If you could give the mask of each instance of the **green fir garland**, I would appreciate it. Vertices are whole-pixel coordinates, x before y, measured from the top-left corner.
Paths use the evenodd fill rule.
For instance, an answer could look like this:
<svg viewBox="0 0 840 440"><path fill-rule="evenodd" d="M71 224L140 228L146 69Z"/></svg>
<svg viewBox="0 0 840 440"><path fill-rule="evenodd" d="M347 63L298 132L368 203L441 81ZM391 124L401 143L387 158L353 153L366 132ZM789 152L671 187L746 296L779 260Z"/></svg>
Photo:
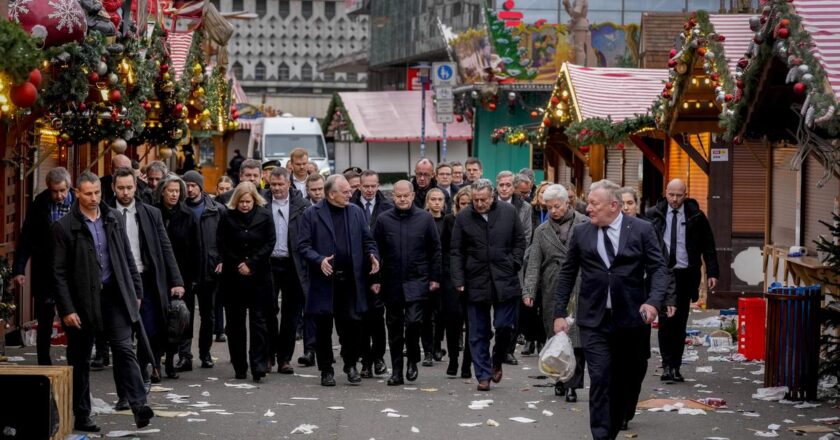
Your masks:
<svg viewBox="0 0 840 440"><path fill-rule="evenodd" d="M654 117L649 115L637 115L632 118L628 118L618 123L613 123L612 118L590 118L577 122L573 122L565 129L565 133L571 145L575 146L594 145L614 146L625 142L629 136L638 132L656 128Z"/></svg>
<svg viewBox="0 0 840 440"><path fill-rule="evenodd" d="M19 84L28 80L30 72L39 67L42 57L41 53L34 41L17 23L10 21L0 21L0 72L8 74L13 84Z"/></svg>

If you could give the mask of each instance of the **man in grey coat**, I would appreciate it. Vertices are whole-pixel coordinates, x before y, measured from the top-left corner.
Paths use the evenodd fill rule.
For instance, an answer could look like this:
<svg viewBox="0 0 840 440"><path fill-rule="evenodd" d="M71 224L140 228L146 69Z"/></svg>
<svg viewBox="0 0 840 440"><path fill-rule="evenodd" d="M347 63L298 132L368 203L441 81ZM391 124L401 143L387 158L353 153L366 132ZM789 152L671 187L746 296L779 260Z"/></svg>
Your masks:
<svg viewBox="0 0 840 440"><path fill-rule="evenodd" d="M90 420L91 410L89 372L88 362L95 332L100 331L109 340L113 354L115 381L120 383L130 404L138 429L147 426L154 414L146 402L146 396L136 355L131 346L132 325L140 319L139 309L143 286L132 256L124 222L116 211L101 202L101 185L98 177L89 172L83 172L78 179L77 198L68 214L51 226L54 239L54 278L57 308L65 328L68 339L67 358L73 369L73 402L76 431L97 432L101 429Z"/></svg>

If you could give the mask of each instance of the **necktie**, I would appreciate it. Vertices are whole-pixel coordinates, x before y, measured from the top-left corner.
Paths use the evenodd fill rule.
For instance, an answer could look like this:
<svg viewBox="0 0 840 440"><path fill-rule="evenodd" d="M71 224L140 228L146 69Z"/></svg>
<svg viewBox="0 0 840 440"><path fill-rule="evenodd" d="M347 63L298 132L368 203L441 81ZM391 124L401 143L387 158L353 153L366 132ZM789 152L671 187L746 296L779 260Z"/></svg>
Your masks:
<svg viewBox="0 0 840 440"><path fill-rule="evenodd" d="M127 213L128 209L127 208L123 208L123 212L122 213L125 221L126 219L127 221Z"/></svg>
<svg viewBox="0 0 840 440"><path fill-rule="evenodd" d="M372 205L370 201L366 201L366 205L365 209L366 213L366 216L369 221L372 216Z"/></svg>
<svg viewBox="0 0 840 440"><path fill-rule="evenodd" d="M609 261L611 267L616 256L614 247L610 238L608 234L609 225L601 228L603 234L604 244L607 254Z"/></svg>
<svg viewBox="0 0 840 440"><path fill-rule="evenodd" d="M678 214L678 210L672 210L672 221L670 233L670 237L669 260L668 267L672 268L676 265L677 243Z"/></svg>

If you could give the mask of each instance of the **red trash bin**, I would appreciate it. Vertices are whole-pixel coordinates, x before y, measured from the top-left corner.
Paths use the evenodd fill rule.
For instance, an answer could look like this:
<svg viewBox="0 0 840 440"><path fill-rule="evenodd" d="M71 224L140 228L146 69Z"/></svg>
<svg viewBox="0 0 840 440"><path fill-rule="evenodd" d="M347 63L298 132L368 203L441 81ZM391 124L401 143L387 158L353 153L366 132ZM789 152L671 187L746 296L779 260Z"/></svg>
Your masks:
<svg viewBox="0 0 840 440"><path fill-rule="evenodd" d="M738 352L743 355L749 360L765 360L766 311L766 303L764 298L740 298L738 304Z"/></svg>

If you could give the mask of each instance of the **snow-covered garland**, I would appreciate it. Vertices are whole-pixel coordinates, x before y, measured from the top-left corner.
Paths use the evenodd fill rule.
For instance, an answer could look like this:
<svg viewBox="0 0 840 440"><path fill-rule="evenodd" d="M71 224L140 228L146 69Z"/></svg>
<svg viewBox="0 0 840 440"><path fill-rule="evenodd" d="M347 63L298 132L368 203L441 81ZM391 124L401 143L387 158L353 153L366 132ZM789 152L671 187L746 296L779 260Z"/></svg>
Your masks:
<svg viewBox="0 0 840 440"><path fill-rule="evenodd" d="M755 32L754 40L744 57L739 60L736 75L744 84L744 98L734 104L732 108L721 113L721 125L725 130L724 137L737 143L742 141L740 134L745 127L747 111L750 105L754 104L763 70L773 56L778 57L789 69L785 82L791 84L796 94L805 96L801 111L805 126L810 129L815 128L831 137L840 136L840 118L837 113L838 107L836 97L825 88L826 76L821 64L811 51L814 44L809 33L803 27L801 17L795 13L793 5L787 0L763 0L761 15L750 18L750 29Z"/></svg>
<svg viewBox="0 0 840 440"><path fill-rule="evenodd" d="M716 102L723 112L732 111L728 107L740 101L742 97L743 81L733 81L730 76L722 43L726 36L717 34L709 20L708 12L696 11L684 25L684 32L678 35L675 46L669 54L669 79L665 84L659 98L654 101L652 109L657 127L664 130L669 126L673 110L677 104L682 90L687 87L698 56L703 60L703 69L714 90Z"/></svg>

